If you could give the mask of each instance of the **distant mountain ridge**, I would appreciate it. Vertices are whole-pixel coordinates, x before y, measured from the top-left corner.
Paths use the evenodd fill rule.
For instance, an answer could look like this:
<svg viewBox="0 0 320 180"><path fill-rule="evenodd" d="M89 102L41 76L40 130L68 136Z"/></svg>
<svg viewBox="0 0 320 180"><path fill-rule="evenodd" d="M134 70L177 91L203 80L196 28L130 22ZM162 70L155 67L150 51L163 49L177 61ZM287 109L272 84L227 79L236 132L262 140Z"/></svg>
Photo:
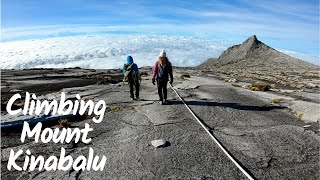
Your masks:
<svg viewBox="0 0 320 180"><path fill-rule="evenodd" d="M221 54L217 60L209 60L200 65L200 67L223 66L235 66L238 68L258 68L268 66L275 66L278 68L284 68L295 69L299 68L306 69L318 67L318 66L290 56L278 51L271 47L265 44L257 39L256 34L246 39L242 44L234 45L227 49Z"/></svg>
<svg viewBox="0 0 320 180"><path fill-rule="evenodd" d="M219 75L225 78L236 78L256 81L258 80L272 83L273 84L281 84L285 86L290 86L296 89L301 89L305 87L314 86L309 84L317 84L320 77L320 67L302 60L293 57L278 51L258 40L256 36L253 35L240 44L232 46L225 50L217 59L213 58L209 59L197 67L203 70L209 72Z"/></svg>

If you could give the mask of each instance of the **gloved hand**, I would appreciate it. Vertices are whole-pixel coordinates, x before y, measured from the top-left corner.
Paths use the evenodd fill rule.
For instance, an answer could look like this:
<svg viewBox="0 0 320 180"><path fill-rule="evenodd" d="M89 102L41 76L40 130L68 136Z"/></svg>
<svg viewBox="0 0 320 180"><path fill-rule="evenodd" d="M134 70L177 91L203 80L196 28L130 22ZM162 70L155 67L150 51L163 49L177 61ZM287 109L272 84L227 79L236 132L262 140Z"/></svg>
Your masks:
<svg viewBox="0 0 320 180"><path fill-rule="evenodd" d="M172 86L173 80L174 79L170 79L170 82L169 82Z"/></svg>
<svg viewBox="0 0 320 180"><path fill-rule="evenodd" d="M157 85L155 83L155 79L153 77L152 81L153 85Z"/></svg>

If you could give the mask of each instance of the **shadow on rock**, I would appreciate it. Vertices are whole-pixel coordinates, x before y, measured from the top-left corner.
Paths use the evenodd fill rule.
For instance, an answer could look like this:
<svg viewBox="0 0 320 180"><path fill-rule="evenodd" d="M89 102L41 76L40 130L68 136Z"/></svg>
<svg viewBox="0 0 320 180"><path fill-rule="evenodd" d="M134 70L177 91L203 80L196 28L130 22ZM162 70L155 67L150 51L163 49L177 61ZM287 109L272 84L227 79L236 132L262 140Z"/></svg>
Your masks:
<svg viewBox="0 0 320 180"><path fill-rule="evenodd" d="M284 109L287 107L275 106L257 106L243 105L236 103L221 103L217 102L201 101L185 101L187 105L207 106L211 106L224 107L236 109L240 110L257 111L269 111L275 109ZM171 104L175 105L176 104L184 104L180 101L171 100L170 103Z"/></svg>

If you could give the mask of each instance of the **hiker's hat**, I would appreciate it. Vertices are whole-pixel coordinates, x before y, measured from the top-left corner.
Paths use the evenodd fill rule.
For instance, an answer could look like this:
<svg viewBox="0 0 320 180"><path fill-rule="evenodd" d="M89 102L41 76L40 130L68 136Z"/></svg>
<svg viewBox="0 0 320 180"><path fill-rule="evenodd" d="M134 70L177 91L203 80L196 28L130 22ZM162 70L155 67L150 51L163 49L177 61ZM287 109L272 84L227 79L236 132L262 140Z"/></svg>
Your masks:
<svg viewBox="0 0 320 180"><path fill-rule="evenodd" d="M166 52L164 50L160 50L162 51L160 52L159 57L166 57Z"/></svg>
<svg viewBox="0 0 320 180"><path fill-rule="evenodd" d="M133 63L133 59L132 56L127 56L127 64L132 64Z"/></svg>

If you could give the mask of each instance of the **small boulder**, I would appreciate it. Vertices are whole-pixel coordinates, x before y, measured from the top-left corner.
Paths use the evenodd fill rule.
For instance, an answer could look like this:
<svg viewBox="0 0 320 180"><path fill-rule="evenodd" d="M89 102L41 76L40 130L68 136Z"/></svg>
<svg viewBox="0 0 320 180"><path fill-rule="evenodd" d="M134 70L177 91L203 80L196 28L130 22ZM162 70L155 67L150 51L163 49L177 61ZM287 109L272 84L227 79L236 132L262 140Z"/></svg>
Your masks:
<svg viewBox="0 0 320 180"><path fill-rule="evenodd" d="M139 73L141 74L139 75L144 76L148 76L148 73L144 71L143 71Z"/></svg>
<svg viewBox="0 0 320 180"><path fill-rule="evenodd" d="M307 83L307 88L311 88L309 89L313 88L317 88L320 87L316 84L312 83Z"/></svg>
<svg viewBox="0 0 320 180"><path fill-rule="evenodd" d="M189 78L192 77L188 74L182 74L180 77L182 79Z"/></svg>
<svg viewBox="0 0 320 180"><path fill-rule="evenodd" d="M260 82L257 82L253 83L250 87L250 89L253 91L267 91L271 89L271 86L267 84Z"/></svg>
<svg viewBox="0 0 320 180"><path fill-rule="evenodd" d="M237 83L239 81L237 79L233 78L231 78L231 80L230 78L228 82L233 83Z"/></svg>
<svg viewBox="0 0 320 180"><path fill-rule="evenodd" d="M165 140L166 139L157 139L159 140L155 140L151 141L151 144L156 148L158 148L170 146L170 142Z"/></svg>

